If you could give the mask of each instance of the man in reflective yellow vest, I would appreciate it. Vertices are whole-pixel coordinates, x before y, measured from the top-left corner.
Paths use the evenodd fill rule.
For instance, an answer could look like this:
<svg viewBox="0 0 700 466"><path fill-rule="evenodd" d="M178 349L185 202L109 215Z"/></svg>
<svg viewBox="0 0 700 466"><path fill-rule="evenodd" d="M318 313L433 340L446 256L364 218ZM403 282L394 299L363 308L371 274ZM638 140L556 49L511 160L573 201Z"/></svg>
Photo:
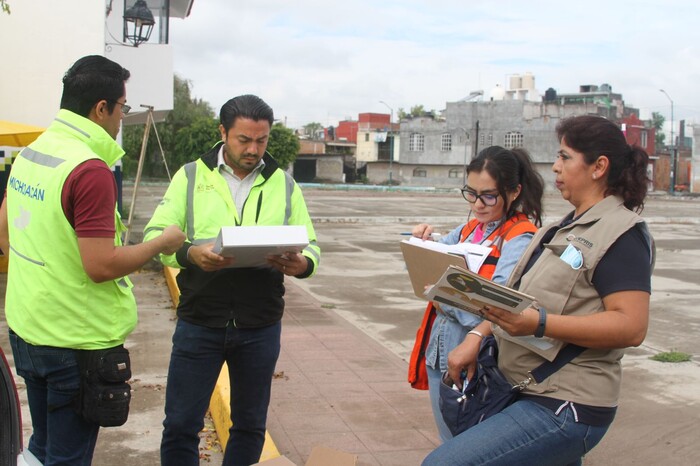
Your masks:
<svg viewBox="0 0 700 466"><path fill-rule="evenodd" d="M64 75L61 108L52 124L37 140L20 153L13 165L5 198L0 209L0 247L9 257L8 281L6 295L6 314L16 370L25 380L33 427L28 449L45 465L63 464L90 465L100 425L84 420L73 407L79 391L81 374L78 365L78 350L102 350L121 345L137 323L136 306L127 275L143 265L158 253L175 251L184 242L184 234L177 226L169 226L159 238L135 246L122 246L120 236L123 230L116 208L116 183L110 168L124 153L115 140L120 128L122 116L127 111L125 84L130 72L102 56L87 56L78 60Z"/></svg>
<svg viewBox="0 0 700 466"><path fill-rule="evenodd" d="M228 365L231 388L231 413L232 425L223 464L227 466L252 464L258 462L263 447L273 371L280 351L281 320L284 308L284 276L310 277L319 264L320 251L301 191L290 175L282 170L266 149L273 120L273 110L257 96L245 95L230 99L221 109L219 126L222 141L194 162L187 164L176 173L163 199L145 230L145 239L156 238L164 226L175 223L187 233L187 241L175 255L160 255L164 264L182 269L177 277L181 294L167 383L164 430L161 446L162 466L199 464L198 437L214 386L224 362ZM269 260L268 266L255 268L226 268L232 261L212 252L213 243L222 226L238 225L300 225L306 227L310 244L301 252Z"/></svg>

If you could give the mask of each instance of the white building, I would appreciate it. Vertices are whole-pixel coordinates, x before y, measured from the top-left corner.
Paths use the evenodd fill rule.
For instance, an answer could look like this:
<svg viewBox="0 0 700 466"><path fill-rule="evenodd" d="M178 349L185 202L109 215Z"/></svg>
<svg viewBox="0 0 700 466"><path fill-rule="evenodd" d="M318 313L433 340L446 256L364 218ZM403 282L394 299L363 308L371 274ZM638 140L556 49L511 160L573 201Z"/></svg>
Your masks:
<svg viewBox="0 0 700 466"><path fill-rule="evenodd" d="M127 101L135 111L143 110L140 105L153 106L158 119L173 108L173 50L167 43L170 18L184 18L188 16L194 0L147 0L147 5L156 20L151 39L137 47L124 40L124 10L135 5L136 0L74 0L68 1L10 0L11 14L0 14L0 38L3 68L0 74L0 119L45 127L49 125L59 108L63 74L80 57L93 54L105 56L119 63L132 73L127 85Z"/></svg>

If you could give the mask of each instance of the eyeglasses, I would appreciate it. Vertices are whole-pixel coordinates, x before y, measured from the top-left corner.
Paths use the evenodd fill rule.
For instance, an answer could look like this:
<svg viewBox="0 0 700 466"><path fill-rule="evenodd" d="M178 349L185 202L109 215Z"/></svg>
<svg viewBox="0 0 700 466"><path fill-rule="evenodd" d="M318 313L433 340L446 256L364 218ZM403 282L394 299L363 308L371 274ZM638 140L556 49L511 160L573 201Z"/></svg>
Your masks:
<svg viewBox="0 0 700 466"><path fill-rule="evenodd" d="M498 201L499 195L495 194L480 194L480 195L473 191L468 189L462 188L461 191L462 195L466 201L472 204L476 203L477 200L481 200L482 203L487 206L494 206Z"/></svg>
<svg viewBox="0 0 700 466"><path fill-rule="evenodd" d="M112 103L118 104L122 106L122 113L125 115L129 113L131 109L131 106L125 103L119 102L120 101L115 101Z"/></svg>

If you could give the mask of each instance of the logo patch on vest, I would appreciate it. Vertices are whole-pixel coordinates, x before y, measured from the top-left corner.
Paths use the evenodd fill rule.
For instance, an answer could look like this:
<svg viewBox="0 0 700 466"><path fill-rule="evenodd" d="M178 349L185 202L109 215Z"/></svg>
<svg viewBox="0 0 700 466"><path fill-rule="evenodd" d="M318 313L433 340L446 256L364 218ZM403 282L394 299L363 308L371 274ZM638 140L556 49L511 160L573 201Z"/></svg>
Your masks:
<svg viewBox="0 0 700 466"><path fill-rule="evenodd" d="M195 192L200 193L212 191L215 189L213 184L205 184L199 183L196 185Z"/></svg>
<svg viewBox="0 0 700 466"><path fill-rule="evenodd" d="M592 248L593 246L593 242L581 237L575 237L574 240L575 241L589 248Z"/></svg>
<svg viewBox="0 0 700 466"><path fill-rule="evenodd" d="M18 206L20 211L18 216L14 220L14 227L19 230L23 230L29 225L31 214L28 210L25 210L22 206Z"/></svg>

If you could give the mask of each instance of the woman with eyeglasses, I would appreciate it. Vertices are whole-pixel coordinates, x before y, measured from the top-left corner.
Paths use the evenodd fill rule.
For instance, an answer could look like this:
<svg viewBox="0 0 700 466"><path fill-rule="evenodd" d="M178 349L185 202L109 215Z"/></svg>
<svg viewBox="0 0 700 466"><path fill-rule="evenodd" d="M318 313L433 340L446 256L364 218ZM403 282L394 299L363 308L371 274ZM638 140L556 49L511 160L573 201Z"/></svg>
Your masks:
<svg viewBox="0 0 700 466"><path fill-rule="evenodd" d="M482 150L467 166L467 183L461 191L470 208L469 219L446 235L440 238L439 242L452 245L463 242L469 242L491 247L491 253L477 273L497 283L504 283L541 223L542 209L543 180L534 167L529 155L524 149L507 150L497 145ZM461 358L459 354L447 355L467 338L478 342L484 337L473 328L482 321L479 317L451 306L431 302L428 306L416 339L409 369L409 380L414 388L423 389L428 388L435 421L442 441L448 441L452 436L442 417L439 406L439 388L441 375L451 365L458 364ZM413 236L427 240L431 238L434 228L427 224L418 224L412 230ZM425 353L425 364L421 359Z"/></svg>
<svg viewBox="0 0 700 466"><path fill-rule="evenodd" d="M522 465L553 465L580 466L584 455L600 442L615 417L620 391L622 373L621 360L627 347L641 345L648 328L651 281L655 252L653 239L640 215L647 192L647 166L649 158L643 149L628 144L623 133L616 124L602 117L587 115L563 119L556 127L560 148L553 166L556 187L574 209L564 218L539 230L505 284L534 297L537 303L517 315L495 307L484 309L484 322L476 329L483 334L493 334L498 345L498 367L510 383L524 383L516 401L500 412L471 427L436 449L423 462L423 466ZM473 371L478 347L465 340L463 352L472 356L462 359L462 364L449 369L450 375ZM536 383L525 382L540 365L559 357L562 364L554 373Z"/></svg>

